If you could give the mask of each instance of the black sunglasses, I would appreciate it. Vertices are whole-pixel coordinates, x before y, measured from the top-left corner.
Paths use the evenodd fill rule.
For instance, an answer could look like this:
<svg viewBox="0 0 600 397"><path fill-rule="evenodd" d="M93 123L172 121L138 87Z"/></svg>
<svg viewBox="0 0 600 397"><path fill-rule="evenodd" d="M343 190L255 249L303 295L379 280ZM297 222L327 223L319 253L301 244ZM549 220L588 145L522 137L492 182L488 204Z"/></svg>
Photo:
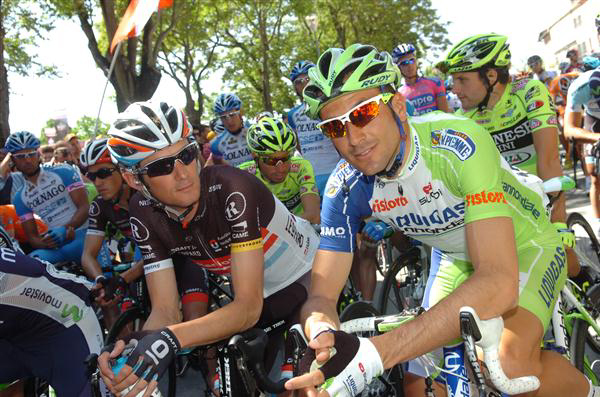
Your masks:
<svg viewBox="0 0 600 397"><path fill-rule="evenodd" d="M111 176L117 169L118 168L101 168L101 169L95 172L87 172L86 174L87 178L89 178L93 183L97 178L101 179L105 179Z"/></svg>
<svg viewBox="0 0 600 397"><path fill-rule="evenodd" d="M175 155L158 159L148 164L139 170L137 174L145 174L150 177L156 177L171 174L174 169L176 159L180 161L185 165L188 165L198 158L198 147L196 141L186 146L179 152Z"/></svg>

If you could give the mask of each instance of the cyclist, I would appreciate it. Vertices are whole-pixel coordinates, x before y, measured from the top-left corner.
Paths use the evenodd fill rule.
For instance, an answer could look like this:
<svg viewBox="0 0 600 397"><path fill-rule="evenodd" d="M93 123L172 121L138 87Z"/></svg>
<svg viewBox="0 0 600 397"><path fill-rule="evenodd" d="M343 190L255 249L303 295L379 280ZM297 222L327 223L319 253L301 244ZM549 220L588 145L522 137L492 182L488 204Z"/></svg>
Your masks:
<svg viewBox="0 0 600 397"><path fill-rule="evenodd" d="M534 73L538 80L542 81L548 88L550 83L557 75L557 73L553 71L548 71L544 69L543 61L540 56L534 55L528 58L527 63L532 72Z"/></svg>
<svg viewBox="0 0 600 397"><path fill-rule="evenodd" d="M503 314L508 335L501 340L500 358L509 377L533 373L541 379L541 393L584 395L588 388L586 378L557 353L540 351L540 342L551 317L555 300L566 278L565 253L558 235L546 215L541 195L521 182L497 150L490 136L472 120L440 112L413 118L407 117L404 99L396 89L400 76L389 54L361 44L355 44L345 49L329 49L320 57L316 67L309 72L310 81L304 92L310 116L321 118L320 126L347 162L342 162L329 180L322 210L321 241L314 263L310 295L302 310L305 331L322 364L329 356L329 349L335 345L337 360L327 361L323 368L287 382L285 388L294 389L321 384L328 377L325 388L329 394L354 395L384 369L434 350L459 337L459 308L465 305L473 306L483 319ZM338 295L345 283L355 247L354 237L362 217L371 216L383 220L407 235L439 249L433 263L425 304L429 310L393 331L369 340L335 331L339 323L335 308Z"/></svg>
<svg viewBox="0 0 600 397"><path fill-rule="evenodd" d="M581 74L570 84L568 89L565 114L564 119L564 129L566 138L573 138L580 142L584 143L583 148L586 172L591 176L590 197L590 201L595 218L595 227L597 232L600 225L600 183L595 166L595 158L592 152L593 147L600 137L600 97L600 70L592 70Z"/></svg>
<svg viewBox="0 0 600 397"><path fill-rule="evenodd" d="M560 141L564 148L568 158L565 159L564 168L570 169L574 166L570 154L570 141L565 137L564 128L564 116L568 89L572 82L574 80L579 76L579 72L575 71L576 72L564 73L554 78L551 82L548 88L550 95L552 98L556 108L558 120L559 134Z"/></svg>
<svg viewBox="0 0 600 397"><path fill-rule="evenodd" d="M230 93L222 93L216 98L214 106L214 112L219 118L224 128L224 133L218 134L216 138L212 141L210 147L214 164L227 164L235 166L252 159L251 153L246 143L246 133L250 125L248 122L244 123L242 108L242 102L237 95Z"/></svg>
<svg viewBox="0 0 600 397"><path fill-rule="evenodd" d="M339 155L330 141L324 138L316 126L317 120L310 119L306 114L306 105L302 100L302 91L308 82L308 78L307 74L309 69L315 65L312 62L304 60L296 63L292 69L289 77L294 87L294 89L301 103L290 110L287 115L289 126L293 129L297 136L299 146L302 156L310 162L314 169L316 183L320 197L323 197L325 187L328 178L340 159Z"/></svg>
<svg viewBox="0 0 600 397"><path fill-rule="evenodd" d="M416 50L413 44L407 43L403 43L394 48L392 54L394 61L399 67L406 84L400 87L399 91L411 102L415 109L415 115L419 115L436 110L449 111L447 102L445 89L441 80L435 77L419 77L416 55Z"/></svg>
<svg viewBox="0 0 600 397"><path fill-rule="evenodd" d="M116 120L109 131L109 150L125 170L123 174L128 184L138 191L130 201L132 232L144 258L146 279L153 309L145 325L146 329L158 330L143 338L129 357L124 370L115 378L108 366L108 353L100 357L101 373L114 393L138 381L133 391L143 390L150 380L152 388L179 348L216 342L256 325L265 327L278 320L294 318L307 293L306 284L319 237L308 222L289 213L283 204L256 178L247 172L232 167L216 165L199 169L197 144L190 136L191 130L184 114L166 103L133 103ZM231 275L235 296L233 302L196 320L177 324L180 319L172 255L179 255L192 260L196 267L200 266L218 274ZM156 344L165 347L157 361L149 365L135 366L138 360L150 360L147 349ZM123 343L118 343L110 356L115 358L122 350ZM186 272L185 264L175 264L181 271Z"/></svg>
<svg viewBox="0 0 600 397"><path fill-rule="evenodd" d="M452 48L445 61L438 65L439 69L452 75L454 80L454 92L461 98L462 108L458 113L476 121L490 133L499 151L508 163L545 180L562 175L557 142L558 122L555 109L547 89L541 81L532 79L524 79L513 82L509 82L510 51L506 36L494 34L480 34L464 39ZM566 230L566 199L562 195L553 205L551 218L558 230ZM579 274L580 269L574 252L569 249L569 276L574 277ZM565 240L572 238L572 234L566 233Z"/></svg>
<svg viewBox="0 0 600 397"><path fill-rule="evenodd" d="M575 71L583 72L584 70L583 64L580 62L579 57L579 53L577 49L570 49L566 54L566 58L570 59L569 60L569 65L565 71L565 73L567 73Z"/></svg>
<svg viewBox="0 0 600 397"><path fill-rule="evenodd" d="M0 225L2 225L7 233L17 240L26 254L33 250L27 240L27 237L20 220L13 205L8 204L6 205L0 205ZM47 225L36 215L34 215L35 224L39 234L45 234L48 230Z"/></svg>
<svg viewBox="0 0 600 397"><path fill-rule="evenodd" d="M84 279L56 270L53 265L39 261L8 248L0 248L0 331L0 384L26 378L35 377L46 380L59 396L93 396L84 363L87 356L92 353L100 353L103 335L89 298L91 284Z"/></svg>
<svg viewBox="0 0 600 397"><path fill-rule="evenodd" d="M246 170L262 181L269 189L286 207L292 213L307 220L313 224L320 224L320 200L311 163L300 156L293 155L297 142L294 132L290 127L280 120L269 117L263 117L255 124L250 127L247 136L248 146L253 153L254 161L243 163L238 168Z"/></svg>
<svg viewBox="0 0 600 397"><path fill-rule="evenodd" d="M71 165L40 166L40 161L38 149L40 145L39 139L29 132L21 131L10 135L5 144L5 148L10 152L9 157L14 160L16 167L23 175L25 180L24 185L17 192L13 203L18 214L28 241L35 250L29 255L54 263L65 261L80 262L87 225L87 217L89 206L86 191L82 182L75 169ZM39 235L34 218L35 213L48 225L49 231L43 235ZM8 168L1 168L0 173L6 179L8 172Z"/></svg>

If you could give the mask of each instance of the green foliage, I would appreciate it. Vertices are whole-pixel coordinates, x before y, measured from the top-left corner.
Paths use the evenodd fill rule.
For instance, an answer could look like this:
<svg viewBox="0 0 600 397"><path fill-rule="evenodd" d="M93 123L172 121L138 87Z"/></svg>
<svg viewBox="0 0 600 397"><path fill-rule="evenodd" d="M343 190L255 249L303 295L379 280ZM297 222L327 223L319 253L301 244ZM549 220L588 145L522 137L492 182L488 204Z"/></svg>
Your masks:
<svg viewBox="0 0 600 397"><path fill-rule="evenodd" d="M85 140L94 137L94 132L96 124L96 118L88 116L82 116L71 130L71 132L76 134L79 139ZM98 137L107 135L109 129L111 124L106 123L99 119L98 128L95 136Z"/></svg>

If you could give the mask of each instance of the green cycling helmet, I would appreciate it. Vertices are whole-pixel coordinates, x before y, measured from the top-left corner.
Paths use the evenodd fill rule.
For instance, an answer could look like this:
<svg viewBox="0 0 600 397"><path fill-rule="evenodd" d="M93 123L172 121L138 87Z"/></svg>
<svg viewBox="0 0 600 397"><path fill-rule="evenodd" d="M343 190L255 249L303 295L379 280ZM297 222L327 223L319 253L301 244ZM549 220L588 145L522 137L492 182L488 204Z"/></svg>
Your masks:
<svg viewBox="0 0 600 397"><path fill-rule="evenodd" d="M256 154L268 155L279 151L292 152L296 147L297 140L294 131L285 123L279 119L268 117L263 117L257 123L252 125L249 129L246 136L247 143L251 151Z"/></svg>
<svg viewBox="0 0 600 397"><path fill-rule="evenodd" d="M473 71L481 68L485 66L500 67L509 67L511 56L506 36L495 34L481 34L464 39L452 48L445 60L437 64L436 67L445 73L451 73Z"/></svg>
<svg viewBox="0 0 600 397"><path fill-rule="evenodd" d="M379 52L374 46L359 44L353 44L345 49L331 48L324 52L319 58L315 67L309 69L308 74L310 80L303 92L304 99L308 106L307 115L313 119L319 118L319 112L329 101L347 93L390 84L397 88L401 78L400 70L393 62L391 55L386 52Z"/></svg>

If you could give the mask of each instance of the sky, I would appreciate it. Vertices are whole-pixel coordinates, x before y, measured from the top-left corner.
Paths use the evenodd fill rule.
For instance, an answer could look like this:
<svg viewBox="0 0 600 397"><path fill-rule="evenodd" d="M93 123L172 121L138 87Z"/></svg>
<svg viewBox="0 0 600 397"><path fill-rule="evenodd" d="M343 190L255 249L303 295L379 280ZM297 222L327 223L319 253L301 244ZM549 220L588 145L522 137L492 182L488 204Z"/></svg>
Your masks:
<svg viewBox="0 0 600 397"><path fill-rule="evenodd" d="M48 119L66 116L71 127L83 115L96 117L106 80L102 72L96 68L84 36L77 22L73 20L59 22L37 49L40 63L57 65L62 77L51 79L34 77L23 77L9 73L9 82L11 91L9 120L12 131L28 130L38 135ZM571 5L569 0L480 0L431 0L441 20L452 22L448 29L448 38L453 43L474 34L493 32L508 35L514 64L524 64L528 56L541 51L542 45L537 41L539 33L557 19ZM164 75L154 96L166 99L178 107L184 107L185 99L182 92L171 78ZM114 97L114 91L109 83L100 118L109 123L117 116L116 104L109 98ZM220 91L222 75L216 74L206 79L204 89L208 94ZM437 57L430 55L427 60L435 61Z"/></svg>

